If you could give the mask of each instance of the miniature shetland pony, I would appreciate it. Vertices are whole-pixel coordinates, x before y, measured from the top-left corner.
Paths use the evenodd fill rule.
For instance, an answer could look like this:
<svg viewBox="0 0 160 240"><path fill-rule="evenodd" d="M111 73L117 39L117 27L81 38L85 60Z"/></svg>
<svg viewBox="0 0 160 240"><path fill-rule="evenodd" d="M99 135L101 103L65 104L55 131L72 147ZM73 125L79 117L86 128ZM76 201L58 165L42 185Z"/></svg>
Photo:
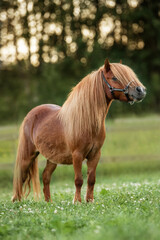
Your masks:
<svg viewBox="0 0 160 240"><path fill-rule="evenodd" d="M40 195L40 187L37 157L41 153L47 160L46 166L43 172L43 189L45 200L48 201L51 199L50 194L50 184L51 176L58 164L73 164L75 175L75 184L76 190L74 198L74 202L78 201L81 202L81 188L83 183L82 172L82 161L87 158L87 163L88 171L86 201L94 201L93 193L96 175L96 168L100 158L101 148L105 139L105 118L113 100L118 100L133 103L142 100L146 94L145 88L136 76L132 69L127 66L120 63L110 63L106 58L104 66L93 72L82 79L72 90L62 107L56 105L48 104L41 105L32 109L23 120L20 130L19 138L19 142L15 167L13 187L14 194L12 200L21 200L25 193L27 186L30 193L30 180L32 179L34 193L38 198Z"/></svg>

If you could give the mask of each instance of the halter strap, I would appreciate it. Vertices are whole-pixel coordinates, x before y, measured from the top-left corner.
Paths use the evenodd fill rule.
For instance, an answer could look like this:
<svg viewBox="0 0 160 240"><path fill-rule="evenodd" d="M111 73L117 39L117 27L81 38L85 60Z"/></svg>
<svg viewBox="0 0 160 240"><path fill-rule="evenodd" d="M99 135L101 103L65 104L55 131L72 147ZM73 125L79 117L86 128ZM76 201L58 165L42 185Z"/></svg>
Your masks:
<svg viewBox="0 0 160 240"><path fill-rule="evenodd" d="M108 82L105 77L103 73L103 70L102 73L102 77L104 81L107 85L111 93L115 100L115 96L114 91L123 92L124 92L125 96L126 96L128 101L132 101L131 100L129 97L128 91L129 85L134 81L130 81L125 88L121 89L112 87Z"/></svg>

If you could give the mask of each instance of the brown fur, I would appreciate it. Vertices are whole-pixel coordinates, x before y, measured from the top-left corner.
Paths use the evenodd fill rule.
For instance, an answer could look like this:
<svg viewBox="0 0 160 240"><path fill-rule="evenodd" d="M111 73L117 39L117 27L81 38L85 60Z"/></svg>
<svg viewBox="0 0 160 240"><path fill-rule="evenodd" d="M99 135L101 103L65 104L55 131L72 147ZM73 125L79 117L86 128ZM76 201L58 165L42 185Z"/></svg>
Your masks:
<svg viewBox="0 0 160 240"><path fill-rule="evenodd" d="M13 188L14 192L13 201L20 200L24 194L23 185L28 186L30 191L30 181L32 178L33 186L33 190L36 196L40 197L40 186L38 172L38 164L37 159L38 153L41 153L48 161L43 173L43 179L45 200L50 201L50 193L49 186L52 173L56 168L57 164L73 164L75 175L75 181L76 191L74 201L81 201L81 188L83 181L81 169L82 169L82 163L85 158L87 159L88 173L86 201L93 201L93 192L95 181L95 175L96 169L100 156L100 150L103 144L105 137L105 118L111 104L113 98L107 86L103 81L101 73L102 71L110 84L114 87L124 88L132 79L132 87L134 92L135 86L143 86L130 68L124 65L115 63L110 63L106 61L104 66L93 72L87 76L78 84L74 87L66 101L62 107L55 105L47 104L36 107L29 112L25 118L20 129L19 143L17 153L17 158L15 168ZM126 97L123 92L115 92L115 98L123 101L127 101ZM115 83L111 80L113 76L117 77L119 81Z"/></svg>

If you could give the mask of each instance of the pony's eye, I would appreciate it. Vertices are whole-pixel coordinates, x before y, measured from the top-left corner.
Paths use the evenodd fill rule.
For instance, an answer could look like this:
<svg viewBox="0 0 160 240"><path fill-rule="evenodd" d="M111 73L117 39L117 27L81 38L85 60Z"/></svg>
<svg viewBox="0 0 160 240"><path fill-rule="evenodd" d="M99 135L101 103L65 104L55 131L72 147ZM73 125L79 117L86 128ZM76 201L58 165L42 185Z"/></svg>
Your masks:
<svg viewBox="0 0 160 240"><path fill-rule="evenodd" d="M117 78L115 77L112 78L113 81L117 81Z"/></svg>

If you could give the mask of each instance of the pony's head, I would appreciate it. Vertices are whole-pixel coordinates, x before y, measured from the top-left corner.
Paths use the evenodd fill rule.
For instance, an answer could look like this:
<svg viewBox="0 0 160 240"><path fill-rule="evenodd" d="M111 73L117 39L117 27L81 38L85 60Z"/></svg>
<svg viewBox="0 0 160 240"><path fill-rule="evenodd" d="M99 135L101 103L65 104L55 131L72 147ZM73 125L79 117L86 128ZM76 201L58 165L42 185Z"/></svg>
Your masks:
<svg viewBox="0 0 160 240"><path fill-rule="evenodd" d="M105 62L104 67L102 71L102 77L104 81L104 85L106 96L109 99L116 99L121 101L125 101L131 103L142 101L146 94L146 89L143 84L139 81L136 75L133 71L132 69L127 66L120 63L109 63L108 59L106 59Z"/></svg>

